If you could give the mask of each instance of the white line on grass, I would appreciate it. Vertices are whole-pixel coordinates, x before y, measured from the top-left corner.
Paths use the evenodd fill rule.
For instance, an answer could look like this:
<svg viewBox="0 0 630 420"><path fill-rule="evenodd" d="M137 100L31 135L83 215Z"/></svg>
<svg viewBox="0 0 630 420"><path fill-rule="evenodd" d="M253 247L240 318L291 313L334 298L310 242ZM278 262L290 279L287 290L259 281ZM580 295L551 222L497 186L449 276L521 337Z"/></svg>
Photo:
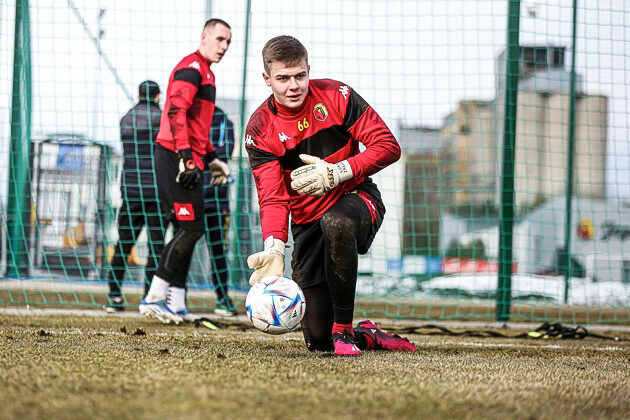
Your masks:
<svg viewBox="0 0 630 420"><path fill-rule="evenodd" d="M526 348L539 349L543 348L552 349L568 349L575 350L576 346L566 346L558 344L537 345L506 343L492 343L470 342L441 342L431 341L429 342L416 342L416 346L420 348L424 346L450 346L473 347L496 348L505 348L509 347L518 348ZM595 347L589 347L588 345L580 347L580 349L584 349L600 351L621 351L625 348L615 346Z"/></svg>

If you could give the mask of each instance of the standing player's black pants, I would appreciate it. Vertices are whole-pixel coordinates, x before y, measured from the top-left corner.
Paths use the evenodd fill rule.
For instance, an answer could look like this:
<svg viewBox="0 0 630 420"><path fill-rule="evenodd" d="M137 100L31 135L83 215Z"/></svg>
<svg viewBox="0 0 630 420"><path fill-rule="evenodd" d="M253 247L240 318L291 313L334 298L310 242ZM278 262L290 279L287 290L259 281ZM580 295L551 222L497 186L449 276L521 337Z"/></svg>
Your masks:
<svg viewBox="0 0 630 420"><path fill-rule="evenodd" d="M162 251L156 275L166 281L172 286L184 289L196 242L200 239L205 231L203 185L201 178L194 189L185 189L175 180L177 175L179 158L177 154L159 145L155 149L156 176L158 187L158 191L164 212L173 218L176 229L172 238Z"/></svg>
<svg viewBox="0 0 630 420"><path fill-rule="evenodd" d="M212 273L212 280L215 288L218 301L224 302L227 296L228 286L228 276L225 235L229 221L228 210L221 211L216 209L207 210L205 215L206 231L206 242L211 253Z"/></svg>
<svg viewBox="0 0 630 420"><path fill-rule="evenodd" d="M121 296L121 288L127 266L126 260L144 225L147 229L148 247L148 258L145 273L145 296L157 269L158 259L162 252L164 245L164 220L157 197L144 200L138 197L124 200L118 216L118 230L119 236L112 262L112 274L109 281L110 297Z"/></svg>
<svg viewBox="0 0 630 420"><path fill-rule="evenodd" d="M293 278L303 290L307 304L302 327L308 350L328 351L332 349L332 323L352 323L353 317L358 265L358 255L367 252L382 222L385 209L375 185L368 181L354 191L343 196L316 222L305 224L292 224L294 247L292 258Z"/></svg>

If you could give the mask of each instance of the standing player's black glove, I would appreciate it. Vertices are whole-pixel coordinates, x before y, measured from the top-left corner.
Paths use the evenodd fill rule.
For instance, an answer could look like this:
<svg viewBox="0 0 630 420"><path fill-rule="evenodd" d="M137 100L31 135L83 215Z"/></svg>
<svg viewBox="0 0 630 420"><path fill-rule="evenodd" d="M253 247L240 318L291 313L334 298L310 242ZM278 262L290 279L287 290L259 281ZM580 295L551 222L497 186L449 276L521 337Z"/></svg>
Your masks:
<svg viewBox="0 0 630 420"><path fill-rule="evenodd" d="M201 171L196 165L194 161L191 148L178 151L179 159L179 170L175 180L184 188L189 189L194 189L197 185L201 177Z"/></svg>

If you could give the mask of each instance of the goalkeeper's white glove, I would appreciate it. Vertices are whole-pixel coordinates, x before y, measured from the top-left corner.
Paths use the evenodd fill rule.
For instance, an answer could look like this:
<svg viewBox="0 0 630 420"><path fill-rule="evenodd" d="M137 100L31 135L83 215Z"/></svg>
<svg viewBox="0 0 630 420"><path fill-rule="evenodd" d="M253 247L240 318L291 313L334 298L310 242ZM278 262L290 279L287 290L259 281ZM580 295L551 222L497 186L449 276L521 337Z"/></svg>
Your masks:
<svg viewBox="0 0 630 420"><path fill-rule="evenodd" d="M334 164L329 163L322 159L306 154L300 154L299 157L306 165L299 167L291 172L291 187L299 193L317 197L321 196L341 183L350 179L354 176L349 161L345 160Z"/></svg>
<svg viewBox="0 0 630 420"><path fill-rule="evenodd" d="M284 242L271 236L264 240L264 250L260 252L251 255L247 258L247 262L250 269L255 269L254 273L250 277L249 283L252 287L256 282L265 277L274 275L279 276L283 276L285 267L284 256L285 248L286 246Z"/></svg>
<svg viewBox="0 0 630 420"><path fill-rule="evenodd" d="M220 159L214 158L208 165L212 175L211 184L214 185L222 185L226 183L230 175L230 171L228 165Z"/></svg>

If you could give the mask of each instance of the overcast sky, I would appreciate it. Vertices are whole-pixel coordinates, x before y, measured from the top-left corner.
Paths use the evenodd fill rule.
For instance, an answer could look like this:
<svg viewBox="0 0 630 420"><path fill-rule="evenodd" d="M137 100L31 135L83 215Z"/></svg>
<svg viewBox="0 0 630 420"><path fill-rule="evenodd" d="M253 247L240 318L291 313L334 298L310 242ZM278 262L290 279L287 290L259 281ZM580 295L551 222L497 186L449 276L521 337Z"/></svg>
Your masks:
<svg viewBox="0 0 630 420"><path fill-rule="evenodd" d="M309 49L312 78L328 77L341 80L355 88L378 111L395 133L399 123L439 126L461 99L491 99L495 96L494 59L505 47L507 2L502 0L486 1L425 0L415 1L319 1L253 0L247 70L246 98L251 111L271 93L262 81L261 47L270 38L284 33L298 37ZM118 121L132 104L102 61L100 73L95 47L67 1L31 0L31 20L33 79L33 134L37 136L57 131L81 133L119 146ZM104 8L102 47L128 91L136 95L138 83L145 79L154 79L165 89L171 69L183 57L197 48L202 25L206 17L206 2L186 0L116 1L72 0L91 32L96 35L98 8ZM630 131L628 117L630 96L630 9L623 0L580 0L578 16L577 71L584 77L586 93L606 95L609 99L608 190L610 196L630 196ZM240 98L244 64L245 0L212 1L212 14L229 22L233 30L233 44L222 62L212 67L217 79L219 100ZM521 24L521 43L571 46L571 0L540 0L536 18L527 16L523 5ZM9 139L9 125L15 0L0 0L0 139ZM7 140L0 140L0 167L6 167ZM0 196L6 197L6 179L0 174Z"/></svg>

